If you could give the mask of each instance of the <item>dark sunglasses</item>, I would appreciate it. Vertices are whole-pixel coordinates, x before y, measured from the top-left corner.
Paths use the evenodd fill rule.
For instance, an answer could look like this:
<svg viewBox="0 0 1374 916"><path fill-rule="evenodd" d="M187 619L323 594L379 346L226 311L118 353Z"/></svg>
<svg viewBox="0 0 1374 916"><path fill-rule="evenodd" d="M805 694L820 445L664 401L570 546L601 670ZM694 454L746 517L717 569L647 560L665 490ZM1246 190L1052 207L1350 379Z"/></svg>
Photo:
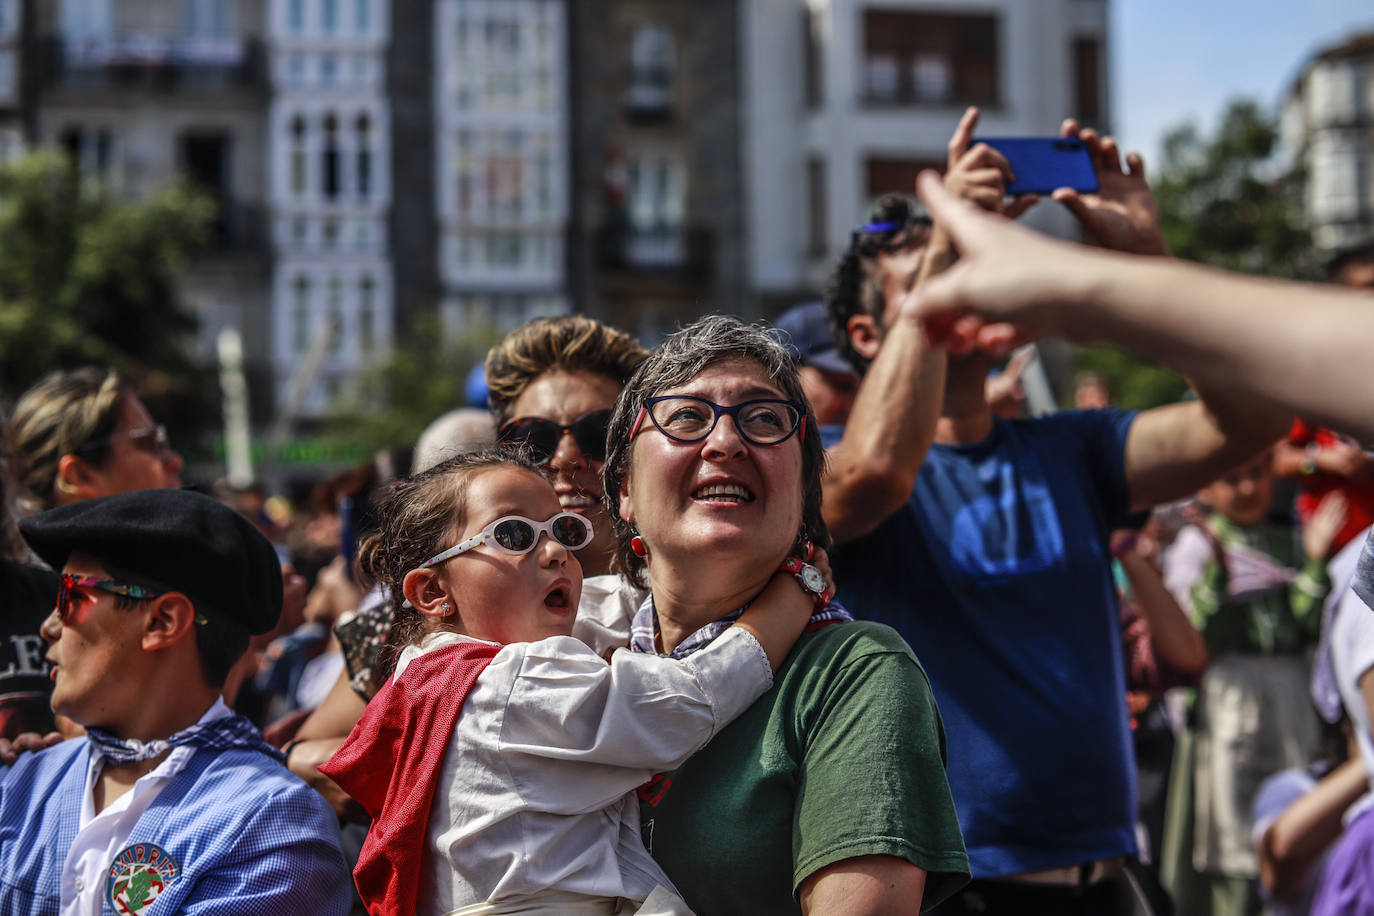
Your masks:
<svg viewBox="0 0 1374 916"><path fill-rule="evenodd" d="M611 409L602 409L586 413L565 426L543 417L526 417L514 418L501 426L497 434L498 446L508 450L525 449L538 464L550 462L563 435L571 435L580 450L590 461L604 461L606 456L606 443Z"/></svg>

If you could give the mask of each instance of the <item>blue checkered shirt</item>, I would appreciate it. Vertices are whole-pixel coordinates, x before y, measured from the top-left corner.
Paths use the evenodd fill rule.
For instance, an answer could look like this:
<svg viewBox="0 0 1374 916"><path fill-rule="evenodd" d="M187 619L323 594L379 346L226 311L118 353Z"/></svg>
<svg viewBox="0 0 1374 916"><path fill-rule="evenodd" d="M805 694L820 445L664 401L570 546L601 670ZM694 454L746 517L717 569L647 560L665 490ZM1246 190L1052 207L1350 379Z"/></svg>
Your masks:
<svg viewBox="0 0 1374 916"><path fill-rule="evenodd" d="M140 916L281 916L285 914L345 915L350 907L351 875L340 848L337 818L322 798L278 762L260 751L199 749L181 772L170 778L130 833L129 842L155 844L179 865L179 873ZM77 831L91 744L83 739L67 741L43 752L23 754L13 767L0 767L0 916L56 916L59 911L64 863ZM119 916L104 894L101 914Z"/></svg>

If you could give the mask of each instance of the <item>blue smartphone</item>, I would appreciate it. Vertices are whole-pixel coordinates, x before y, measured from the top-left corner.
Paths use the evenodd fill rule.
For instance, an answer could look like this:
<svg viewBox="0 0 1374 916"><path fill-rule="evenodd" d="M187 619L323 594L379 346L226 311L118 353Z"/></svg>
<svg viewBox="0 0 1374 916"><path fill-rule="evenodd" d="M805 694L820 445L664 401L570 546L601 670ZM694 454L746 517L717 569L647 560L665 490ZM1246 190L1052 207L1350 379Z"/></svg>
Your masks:
<svg viewBox="0 0 1374 916"><path fill-rule="evenodd" d="M1004 138L975 138L976 143L983 143L1001 152L1010 164L1015 180L1005 191L1011 196L1029 193L1047 194L1058 188L1067 187L1079 192L1096 192L1099 186L1093 164L1085 146L1080 139L1060 137L1008 137Z"/></svg>

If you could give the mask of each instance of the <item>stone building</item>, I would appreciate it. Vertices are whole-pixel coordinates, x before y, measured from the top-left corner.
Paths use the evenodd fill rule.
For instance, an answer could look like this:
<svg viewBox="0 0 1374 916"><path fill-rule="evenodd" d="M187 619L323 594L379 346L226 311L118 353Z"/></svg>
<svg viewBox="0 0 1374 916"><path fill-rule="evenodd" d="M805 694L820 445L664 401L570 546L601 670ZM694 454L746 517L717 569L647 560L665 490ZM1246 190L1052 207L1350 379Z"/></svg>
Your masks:
<svg viewBox="0 0 1374 916"><path fill-rule="evenodd" d="M179 176L193 180L214 198L219 207L210 247L184 276L182 294L201 321L201 356L213 359L215 338L222 327L241 330L250 382L264 404L270 395L268 267L271 253L267 237L264 116L268 95L262 3L201 0L62 0L25 4L32 17L24 32L33 61L25 71L34 143L66 149L83 170L100 178L112 191L132 197L146 196Z"/></svg>
<svg viewBox="0 0 1374 916"><path fill-rule="evenodd" d="M1053 135L1067 115L1103 129L1111 125L1107 81L1107 0L767 0L742 0L742 141L749 285L768 313L814 295L873 201L885 191L910 191L921 167L944 168L946 143L966 105L978 104L983 112L978 132L986 136ZM1061 235L1074 232L1071 219L1049 207L1039 208L1030 221Z"/></svg>
<svg viewBox="0 0 1374 916"><path fill-rule="evenodd" d="M741 170L741 146L747 127L741 123L740 3L733 0L654 2L647 0L588 0L573 4L571 40L573 229L569 239L569 287L578 309L630 330L651 343L681 323L709 311L753 314L746 280L745 187Z"/></svg>
<svg viewBox="0 0 1374 916"><path fill-rule="evenodd" d="M1317 53L1303 66L1284 103L1281 121L1282 142L1305 172L1304 210L1317 245L1328 253L1374 239L1374 32L1360 34Z"/></svg>

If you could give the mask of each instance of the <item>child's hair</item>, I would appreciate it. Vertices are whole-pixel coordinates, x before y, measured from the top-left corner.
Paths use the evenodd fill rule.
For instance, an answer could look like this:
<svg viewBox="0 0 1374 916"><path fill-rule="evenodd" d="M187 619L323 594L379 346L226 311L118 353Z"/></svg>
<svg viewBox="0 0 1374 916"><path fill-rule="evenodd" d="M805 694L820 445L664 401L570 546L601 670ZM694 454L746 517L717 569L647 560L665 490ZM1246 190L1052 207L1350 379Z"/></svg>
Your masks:
<svg viewBox="0 0 1374 916"><path fill-rule="evenodd" d="M541 468L523 454L487 449L456 456L399 483L378 505L379 530L360 545L358 566L365 577L389 590L393 622L374 671L374 690L389 680L401 650L439 627L406 602L403 587L404 577L431 557L453 545L448 540L467 523L466 489L479 472L503 467L524 470L544 478Z"/></svg>

